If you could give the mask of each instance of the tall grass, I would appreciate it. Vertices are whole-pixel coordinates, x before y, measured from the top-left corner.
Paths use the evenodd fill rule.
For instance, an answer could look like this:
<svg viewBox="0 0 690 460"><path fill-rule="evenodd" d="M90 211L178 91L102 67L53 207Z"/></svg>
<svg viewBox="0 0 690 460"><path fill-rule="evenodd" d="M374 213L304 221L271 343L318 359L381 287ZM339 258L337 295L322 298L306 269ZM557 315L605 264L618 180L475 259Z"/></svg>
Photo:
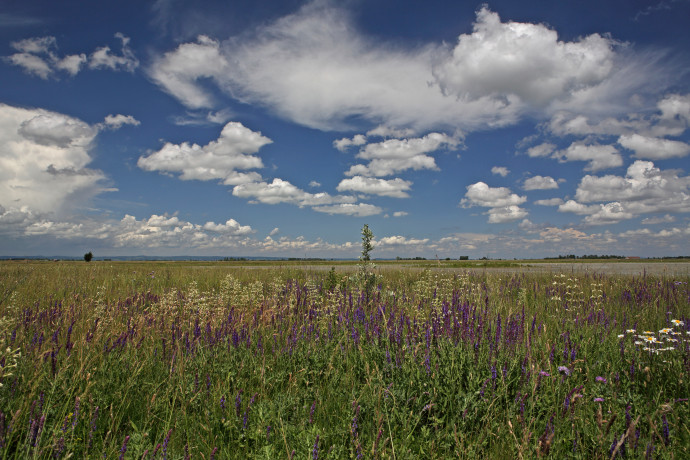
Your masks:
<svg viewBox="0 0 690 460"><path fill-rule="evenodd" d="M359 288L354 272L305 271L295 266L276 270L231 268L219 263L83 263L0 264L1 359L0 390L0 457L5 458L324 458L677 458L689 457L690 292L687 278L473 272L385 271L370 296Z"/></svg>

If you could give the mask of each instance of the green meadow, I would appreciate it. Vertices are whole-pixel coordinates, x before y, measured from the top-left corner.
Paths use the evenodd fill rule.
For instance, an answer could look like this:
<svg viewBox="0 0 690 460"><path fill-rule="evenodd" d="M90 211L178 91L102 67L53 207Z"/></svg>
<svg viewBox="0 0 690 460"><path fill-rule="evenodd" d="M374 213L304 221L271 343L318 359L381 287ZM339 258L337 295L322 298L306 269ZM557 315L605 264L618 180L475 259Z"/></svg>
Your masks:
<svg viewBox="0 0 690 460"><path fill-rule="evenodd" d="M280 459L547 458L607 459L614 458L690 458L690 276L669 271L618 274L595 270L530 270L537 262L503 261L401 261L362 266L354 262L41 262L7 261L0 263L0 458Z"/></svg>

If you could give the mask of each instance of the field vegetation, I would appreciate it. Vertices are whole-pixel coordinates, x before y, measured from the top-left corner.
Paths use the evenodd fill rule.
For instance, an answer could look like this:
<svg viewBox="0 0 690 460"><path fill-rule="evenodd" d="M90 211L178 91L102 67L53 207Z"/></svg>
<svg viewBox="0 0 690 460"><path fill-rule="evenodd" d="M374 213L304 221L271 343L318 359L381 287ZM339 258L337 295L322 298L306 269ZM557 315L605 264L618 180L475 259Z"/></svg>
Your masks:
<svg viewBox="0 0 690 460"><path fill-rule="evenodd" d="M272 267L250 262L13 262L0 262L0 458L321 458L582 458L690 458L690 299L689 276L529 272L415 264L373 268L372 264L333 263L315 270L295 262Z"/></svg>

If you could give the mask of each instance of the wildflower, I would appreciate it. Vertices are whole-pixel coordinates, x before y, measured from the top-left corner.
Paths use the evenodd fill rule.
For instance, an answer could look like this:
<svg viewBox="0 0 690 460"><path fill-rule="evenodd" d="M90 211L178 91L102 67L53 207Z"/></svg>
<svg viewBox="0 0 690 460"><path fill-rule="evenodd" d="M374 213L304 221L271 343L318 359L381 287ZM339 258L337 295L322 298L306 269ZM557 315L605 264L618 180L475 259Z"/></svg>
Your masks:
<svg viewBox="0 0 690 460"><path fill-rule="evenodd" d="M130 439L130 437L131 436L127 435L124 440L123 444L120 451L121 453L120 457L118 458L121 460L123 459L127 450L127 445Z"/></svg>
<svg viewBox="0 0 690 460"><path fill-rule="evenodd" d="M595 399L594 397L594 402L604 402L604 398L600 397L596 397Z"/></svg>
<svg viewBox="0 0 690 460"><path fill-rule="evenodd" d="M309 424L312 424L313 422L313 418L316 407L316 400L315 400L312 405L310 410L309 419Z"/></svg>
<svg viewBox="0 0 690 460"><path fill-rule="evenodd" d="M570 376L571 372L570 369L565 366L559 366L558 369L559 373L562 373L566 375L566 376Z"/></svg>
<svg viewBox="0 0 690 460"><path fill-rule="evenodd" d="M668 445L670 441L670 436L669 427L667 419L665 415L664 414L662 418L663 422L663 432L664 442L668 447Z"/></svg>
<svg viewBox="0 0 690 460"><path fill-rule="evenodd" d="M544 371L540 371L540 375L543 376L549 377L551 375L548 372Z"/></svg>
<svg viewBox="0 0 690 460"><path fill-rule="evenodd" d="M631 333L631 334L636 332L636 330L634 329L630 329L626 330L626 333Z"/></svg>
<svg viewBox="0 0 690 460"><path fill-rule="evenodd" d="M635 341L635 343L634 341L635 345L641 345L644 343L641 341Z"/></svg>
<svg viewBox="0 0 690 460"><path fill-rule="evenodd" d="M668 334L673 330L670 328L664 328L659 331L659 333L664 334Z"/></svg>
<svg viewBox="0 0 690 460"><path fill-rule="evenodd" d="M605 383L607 383L607 379L601 376L598 376L594 379L598 382Z"/></svg>
<svg viewBox="0 0 690 460"><path fill-rule="evenodd" d="M644 330L643 335L654 335L654 332L649 331L645 331Z"/></svg>
<svg viewBox="0 0 690 460"><path fill-rule="evenodd" d="M680 320L674 319L670 321L672 322L674 326L683 326L684 324L684 322Z"/></svg>
<svg viewBox="0 0 690 460"><path fill-rule="evenodd" d="M624 338L625 334L620 334L617 336L620 340L620 338Z"/></svg>

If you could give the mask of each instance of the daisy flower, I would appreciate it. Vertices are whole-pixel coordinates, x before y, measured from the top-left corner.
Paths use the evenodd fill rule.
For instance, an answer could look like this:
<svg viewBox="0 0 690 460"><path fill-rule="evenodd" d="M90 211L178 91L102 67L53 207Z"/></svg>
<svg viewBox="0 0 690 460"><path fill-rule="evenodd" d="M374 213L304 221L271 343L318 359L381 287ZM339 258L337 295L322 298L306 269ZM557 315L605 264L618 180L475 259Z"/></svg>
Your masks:
<svg viewBox="0 0 690 460"><path fill-rule="evenodd" d="M684 324L684 322L680 320L674 319L670 321L672 322L674 326L683 326Z"/></svg>

